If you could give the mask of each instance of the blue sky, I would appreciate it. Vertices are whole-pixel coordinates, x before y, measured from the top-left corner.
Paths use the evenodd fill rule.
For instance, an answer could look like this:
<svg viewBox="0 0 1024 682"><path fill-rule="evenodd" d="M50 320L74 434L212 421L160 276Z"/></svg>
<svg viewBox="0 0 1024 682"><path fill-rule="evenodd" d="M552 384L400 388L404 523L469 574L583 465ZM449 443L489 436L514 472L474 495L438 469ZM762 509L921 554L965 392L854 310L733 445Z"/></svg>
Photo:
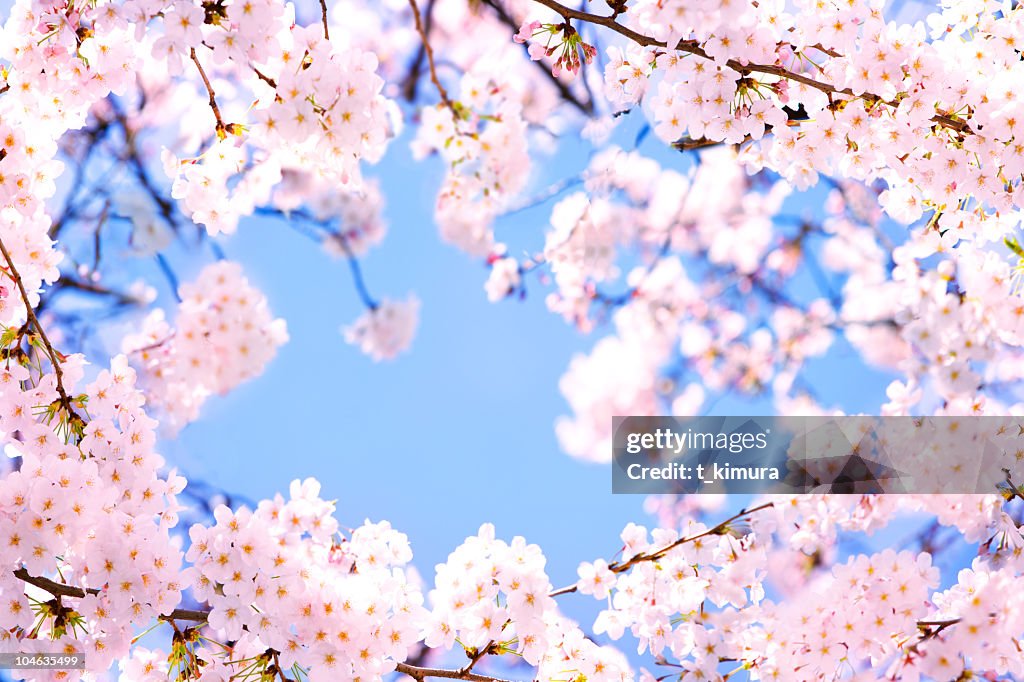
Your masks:
<svg viewBox="0 0 1024 682"><path fill-rule="evenodd" d="M528 301L488 304L483 291L486 267L440 242L432 217L439 164L413 164L403 141L394 144L387 160L370 172L380 178L388 201L389 236L362 264L372 295L401 297L413 290L422 301L421 324L411 352L390 363L375 363L344 342L338 329L362 313L345 262L333 259L280 221L257 218L247 221L224 246L229 257L242 262L251 280L267 294L273 311L288 321L291 339L262 377L204 406L204 416L163 449L190 474L256 499L286 488L292 478L314 476L323 482L325 496L338 499L338 517L347 525L385 518L411 537L419 568L429 570L484 521L493 521L503 536L520 534L550 550L555 582L570 580L580 559L614 553L620 527L641 517L642 498L611 496L609 469L576 462L560 452L553 431L553 420L566 409L556 385L573 352L586 350L592 342L546 311L539 286ZM545 224L526 220L503 228L530 230L541 236Z"/></svg>
<svg viewBox="0 0 1024 682"><path fill-rule="evenodd" d="M237 234L222 243L229 258L242 262L251 281L265 292L275 314L287 319L291 338L261 377L203 406L203 416L162 449L188 475L257 500L286 489L290 479L314 476L323 483L325 497L338 499L337 515L344 526L385 518L411 537L417 567L431 579L434 566L484 521L494 522L502 537L521 535L545 548L551 579L557 586L573 580L579 560L613 556L619 547L618 534L629 521L652 524L642 510L643 497L612 495L609 467L575 461L560 451L553 430L554 419L568 410L556 386L573 353L587 350L606 330L584 337L545 308L542 288L533 283L528 300L488 304L483 289L486 266L441 243L432 219L434 198L441 171L440 162L413 163L404 138L394 143L385 161L367 173L379 177L387 200L388 238L362 262L372 295L401 297L413 290L422 301L421 324L411 352L390 363L375 363L344 342L338 329L362 313L345 261L335 260L279 220L255 218L244 221ZM885 380L872 372L852 375L846 352L814 369L817 376L843 379L825 385L827 398L870 411ZM540 243L546 226L546 208L522 213L499 224L498 234L515 244ZM583 146L574 145L547 165L548 181L578 172L587 162ZM716 413L757 413L768 409L765 403L717 402ZM649 137L642 147L666 163L685 164ZM636 122L626 122L623 143L635 136ZM812 210L820 204L820 194L802 198Z"/></svg>

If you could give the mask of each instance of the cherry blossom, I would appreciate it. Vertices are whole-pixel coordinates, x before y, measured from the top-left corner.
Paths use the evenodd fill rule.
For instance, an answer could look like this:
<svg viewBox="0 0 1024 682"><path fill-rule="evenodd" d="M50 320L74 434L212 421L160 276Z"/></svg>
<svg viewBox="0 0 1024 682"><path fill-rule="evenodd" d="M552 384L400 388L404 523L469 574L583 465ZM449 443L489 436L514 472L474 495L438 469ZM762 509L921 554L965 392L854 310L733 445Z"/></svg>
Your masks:
<svg viewBox="0 0 1024 682"><path fill-rule="evenodd" d="M370 356L376 361L392 359L409 348L415 334L419 319L420 301L413 295L404 300L383 299L377 306L368 310L351 325L343 330L345 340L349 343L358 346L362 352Z"/></svg>
<svg viewBox="0 0 1024 682"><path fill-rule="evenodd" d="M1021 482L1016 480L1024 358L1024 249L1020 232L1024 195L1024 115L1019 92L1024 9L1012 2L943 0L910 24L879 2L633 0L571 5L552 0L326 2L309 10L281 0L72 2L15 0L4 20L0 45L0 425L7 459L0 469L0 637L5 651L87 653L87 671L24 674L31 679L95 679L114 667L127 679L494 679L503 668L543 681L663 680L997 679L1023 676ZM649 498L654 527L634 522L609 535L605 553L556 567L525 537L502 538L482 510L467 510L479 532L458 542L445 562L421 574L410 539L384 519L345 528L353 513L310 477L255 505L210 505L210 519L186 524L185 480L158 452L158 439L199 418L204 400L258 379L287 339L284 323L224 251L251 220L278 220L343 262L365 311L342 331L346 341L379 362L409 351L419 324L420 298L372 297L362 273L382 245L409 232L388 228L387 207L402 203L368 166L409 150L427 176L439 237L486 266L472 293L500 306L539 303L590 339L558 382L568 413L553 421L558 443L569 456L602 464L610 459L613 416L711 412L722 397L762 400L780 414L842 414L852 409L842 394L814 379L819 359L851 358L851 381L868 367L885 375L873 403L879 414L1004 417L1005 475L999 494L953 495L963 465L936 454L938 444L971 455L981 446L966 431L926 434L895 450L936 494ZM112 359L80 339L85 331L160 300L138 264L154 261L179 305L149 310ZM562 609L568 599L594 600L594 617L575 622ZM924 531L899 547L887 536L923 520ZM179 287L177 270L200 273ZM556 573L576 581L556 588Z"/></svg>
<svg viewBox="0 0 1024 682"><path fill-rule="evenodd" d="M123 341L123 350L143 374L142 383L145 387L149 403L163 414L165 427L178 428L197 418L202 405L209 396L226 393L241 383L259 375L288 337L284 320L272 318L265 297L246 280L239 264L221 261L205 267L195 281L184 285L180 291L181 301L173 326L167 322L161 309L156 310L146 317L141 332L127 336Z"/></svg>

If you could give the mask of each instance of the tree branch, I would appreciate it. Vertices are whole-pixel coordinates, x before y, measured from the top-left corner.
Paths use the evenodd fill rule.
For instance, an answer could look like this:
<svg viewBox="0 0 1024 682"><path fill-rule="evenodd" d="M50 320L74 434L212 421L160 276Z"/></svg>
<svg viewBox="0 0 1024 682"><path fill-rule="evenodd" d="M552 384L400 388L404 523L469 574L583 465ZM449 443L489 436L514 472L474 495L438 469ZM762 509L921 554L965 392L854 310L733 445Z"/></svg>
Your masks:
<svg viewBox="0 0 1024 682"><path fill-rule="evenodd" d="M324 36L325 40L330 40L329 30L328 25L327 9L326 0L320 0L320 5L322 13L322 23Z"/></svg>
<svg viewBox="0 0 1024 682"><path fill-rule="evenodd" d="M254 65L252 68L255 75L269 86L276 90L277 86L276 81L272 78L263 73L257 68Z"/></svg>
<svg viewBox="0 0 1024 682"><path fill-rule="evenodd" d="M744 517L765 509L774 507L774 502L768 502L749 509L744 509L713 527L695 535L682 537L660 549L647 553L643 552L632 557L628 561L611 563L608 567L613 573L620 573L628 570L637 564L648 561L655 561L663 557L668 553L682 545L713 535L722 535L727 532L729 524ZM578 591L578 583L573 584L553 591L548 596L554 597Z"/></svg>
<svg viewBox="0 0 1024 682"><path fill-rule="evenodd" d="M429 678L448 679L465 680L477 682L511 682L505 679L461 670L454 670L414 666L403 663L397 663L396 670L411 677L416 680L422 681Z"/></svg>
<svg viewBox="0 0 1024 682"><path fill-rule="evenodd" d="M415 101L417 93L423 62L426 56L425 42L421 41L412 63L402 85L403 95L409 103ZM429 36L432 29L435 0L429 0L425 10L424 25L424 32Z"/></svg>
<svg viewBox="0 0 1024 682"><path fill-rule="evenodd" d="M45 578L30 575L26 568L22 567L14 571L14 576L26 583L45 591L56 597L63 597L84 598L87 594L100 595L100 590L94 588L84 589L64 584ZM160 620L177 620L199 622L205 622L208 616L208 611L184 609L175 609L169 614L160 616Z"/></svg>
<svg viewBox="0 0 1024 682"><path fill-rule="evenodd" d="M840 95L872 102L880 102L892 108L898 107L898 102L886 100L879 96L871 93L855 94L849 88L840 89L833 85L790 70L782 66L751 63L744 64L731 58L725 64L742 75L757 73L776 76L803 84L827 94ZM571 8L552 0L532 0L557 12L567 21L574 19L602 26L622 35L642 46L668 48L666 43L637 32L617 22L614 15L602 16ZM964 134L969 134L973 132L967 124L946 114L935 114L931 120L937 124ZM695 40L680 40L672 49L688 53L710 61L713 60ZM827 51L828 54L835 56L835 52Z"/></svg>
<svg viewBox="0 0 1024 682"><path fill-rule="evenodd" d="M218 137L222 139L226 136L226 127L223 121L216 99L215 93L210 81L197 56L195 48L191 48L190 55L191 59L195 64L207 91L209 96L209 105L215 117L216 123L216 132Z"/></svg>
<svg viewBox="0 0 1024 682"><path fill-rule="evenodd" d="M345 254L348 262L355 287L362 302L369 310L376 310L379 306L378 302L371 296L365 282L359 260L351 249L346 236L339 232L332 235L341 247Z"/></svg>
<svg viewBox="0 0 1024 682"><path fill-rule="evenodd" d="M450 109L457 121L460 117L446 90L440 81L437 75L433 51L430 45L428 35L421 16L417 0L409 0L413 15L417 32L420 36L427 60L431 80L436 88L443 103Z"/></svg>
<svg viewBox="0 0 1024 682"><path fill-rule="evenodd" d="M53 367L56 381L56 388L61 406L68 412L69 419L80 419L72 406L72 402L65 389L63 382L63 372L58 354L50 342L43 328L35 314L23 282L5 244L0 238L0 250L7 263L8 275L14 282L19 292L26 311L28 323L35 328L43 345L47 355Z"/></svg>

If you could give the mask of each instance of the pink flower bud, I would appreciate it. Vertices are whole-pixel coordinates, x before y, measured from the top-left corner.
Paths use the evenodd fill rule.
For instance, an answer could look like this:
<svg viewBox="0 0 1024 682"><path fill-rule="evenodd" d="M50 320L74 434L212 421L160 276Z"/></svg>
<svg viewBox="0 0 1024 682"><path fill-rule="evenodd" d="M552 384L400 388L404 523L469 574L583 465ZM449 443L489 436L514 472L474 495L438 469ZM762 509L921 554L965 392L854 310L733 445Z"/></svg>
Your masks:
<svg viewBox="0 0 1024 682"><path fill-rule="evenodd" d="M518 33L514 36L513 40L517 43L521 44L526 42L531 38L532 38L537 29L541 27L541 23L538 21L529 22L523 23Z"/></svg>
<svg viewBox="0 0 1024 682"><path fill-rule="evenodd" d="M786 104L789 100L788 93L788 80L780 80L773 85L772 87L782 104Z"/></svg>

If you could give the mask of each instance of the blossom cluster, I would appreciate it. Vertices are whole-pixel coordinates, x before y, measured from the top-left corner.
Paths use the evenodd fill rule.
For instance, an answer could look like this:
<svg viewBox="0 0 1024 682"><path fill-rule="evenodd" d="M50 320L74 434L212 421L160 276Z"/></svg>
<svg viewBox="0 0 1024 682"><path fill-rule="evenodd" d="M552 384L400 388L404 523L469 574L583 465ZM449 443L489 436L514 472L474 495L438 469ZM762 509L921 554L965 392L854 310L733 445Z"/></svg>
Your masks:
<svg viewBox="0 0 1024 682"><path fill-rule="evenodd" d="M361 184L360 161L376 162L399 127L394 104L382 95L383 79L376 73L378 62L374 53L329 41L319 25L296 25L293 6L277 0L236 3L196 3L180 0L172 4L129 2L122 6L108 5L111 21L155 32L151 57L153 66L175 76L191 71L199 73L191 98L201 104L208 94L209 106L196 117L207 121L190 156L166 150L163 165L184 213L213 234L234 232L241 217L252 214L255 207L268 203L273 188L289 170L310 173L317 181L344 185L357 192ZM167 123L181 126L181 121L169 119Z"/></svg>
<svg viewBox="0 0 1024 682"><path fill-rule="evenodd" d="M495 246L491 223L502 208L524 186L531 162L527 151L526 125L518 95L503 78L500 63L488 63L463 77L461 85L462 97L458 106L441 104L421 111L422 120L413 148L418 158L435 152L441 155L449 169L439 192L434 217L443 238L471 255L484 256Z"/></svg>
<svg viewBox="0 0 1024 682"><path fill-rule="evenodd" d="M965 196L998 210L1020 205L1020 104L1010 84L1022 69L1013 47L1021 38L1020 14L997 3L978 3L968 12L950 2L928 17L928 27L886 23L879 3L797 3L790 11L778 2L707 3L700 5L649 0L633 4L621 20L642 37L611 53L605 72L608 99L624 107L648 98L658 135L670 143L684 138L732 143L761 139L769 129L772 137L762 148L755 144L751 156L779 171L799 187L815 182L819 173L838 171L856 179L885 179L891 191L921 206L954 209ZM652 56L650 48L654 40L676 46ZM786 125L797 108L802 109L797 129ZM651 93L645 84L654 70L660 78Z"/></svg>
<svg viewBox="0 0 1024 682"><path fill-rule="evenodd" d="M512 653L538 669L538 678L545 679L625 680L632 676L621 654L610 648L598 646L586 638L577 625L559 614L555 601L549 594L553 589L544 570L546 561L540 548L517 536L510 544L496 538L493 525L485 524L478 533L453 551L445 564L438 565L434 589L428 594L432 609L423 643L430 647L450 649L456 641L472 652Z"/></svg>
<svg viewBox="0 0 1024 682"><path fill-rule="evenodd" d="M793 238L773 233L772 222L791 189L783 180L765 184L760 192L735 161L735 153L725 148L706 150L689 176L666 168L638 153L612 148L595 156L583 177L587 193L574 193L554 204L544 253L533 260L550 269L557 290L547 296L548 308L587 331L610 315L616 333L597 342L591 354L574 358L560 385L575 415L559 421L556 428L564 450L575 456L604 461L610 457L611 416L624 414L693 413L703 403L706 392L735 388L754 392L771 383L779 366L791 373L807 359L826 352L833 338L828 326L836 312L822 299L805 308L775 306L774 315L759 327L748 323L748 294L758 283L792 278ZM634 265L622 279L618 270L625 251L638 244L648 264ZM684 361L700 381L682 381L684 374L671 368ZM617 286L623 293L608 293L609 286Z"/></svg>
<svg viewBox="0 0 1024 682"><path fill-rule="evenodd" d="M358 346L362 352L370 356L376 361L392 359L409 348L418 326L420 301L414 295L410 295L406 300L384 299L378 304L364 312L355 322L343 329L344 338L348 343Z"/></svg>
<svg viewBox="0 0 1024 682"><path fill-rule="evenodd" d="M492 301L521 290L531 271L550 273L555 289L547 298L549 308L587 332L610 318L614 334L598 341L590 354L573 359L560 387L574 413L556 424L562 447L572 455L602 461L610 458L610 417L619 414L695 414L712 395L733 391L750 394L770 392L780 413L814 414L837 411L807 393L801 374L808 361L828 354L840 333L865 362L904 375L890 385L881 413L893 415L913 413L1007 415L1019 410L1019 399L997 387L1019 381L1021 299L1015 238L1003 239L996 219L986 221L970 211L947 212L896 247L883 235L876 191L855 182L840 181L827 197L824 220L787 215L788 182L745 176L729 150L717 149L701 153L700 163L686 176L635 153L612 150L596 155L583 179L587 193L572 193L554 204L544 253L519 261L503 255L492 257L488 292ZM624 287L620 271L630 249L638 249L645 264L628 266ZM794 294L793 282L810 277L812 293Z"/></svg>
<svg viewBox="0 0 1024 682"><path fill-rule="evenodd" d="M90 39L81 45L78 35L89 22L79 11L63 13L27 0L14 3L0 33L0 58L6 63L2 72L4 96L0 99L0 210L0 233L14 263L0 262L8 276L10 265L15 265L33 304L37 304L40 285L56 281L61 254L56 250L48 232L51 222L44 203L57 192L56 180L65 166L57 157L57 140L68 130L81 125L93 103L110 94L125 92L138 60L126 30L119 26L101 23L89 28ZM9 323L26 319L23 304L17 297L0 297L0 322ZM10 276L4 280L4 287L12 284Z"/></svg>
<svg viewBox="0 0 1024 682"><path fill-rule="evenodd" d="M880 3L647 2L614 8L613 20L570 10L556 15L536 6L519 26L515 41L529 43L532 57L546 57L551 43L582 32L607 39L603 94L612 112L642 111L656 136L680 150L723 143L740 147L736 160L705 154L689 177L614 147L597 150L582 178L585 190L558 198L543 252L526 259L509 258L515 247L499 242L489 251L488 299L525 294L528 274L537 270L556 287L548 306L584 330L614 318L616 335L599 341L591 357L575 360L562 384L575 416L557 425L563 446L575 456L608 459L606 416L698 410L709 393L770 393L780 412L835 412L807 389L801 372L808 360L828 353L841 333L865 362L898 373L880 410L889 415L915 410L948 414L1007 414L1019 410L1020 352L1020 262L1024 255L1017 237L1022 196L1019 98L1011 84L1023 68L1017 54L1024 12L997 2L942 3L918 25L887 22ZM824 220L784 214L787 195L832 176ZM654 296L644 281L677 256L682 259L675 296ZM634 344L635 307L655 308L662 335L647 332ZM910 225L926 217L928 223L892 240L879 206L893 221ZM820 297L793 296L790 283L810 277ZM607 293L622 273L629 273L626 292ZM638 252L646 268L629 266Z"/></svg>
<svg viewBox="0 0 1024 682"><path fill-rule="evenodd" d="M1023 537L1017 525L1000 510L1002 503L996 496L851 496L805 495L792 497L777 496L739 516L746 521L709 527L692 519L684 520L681 534L663 527L653 531L631 524L623 532L623 557L614 565L601 560L580 564L577 589L609 604L596 618L593 629L618 641L629 630L644 646L669 658L681 656L682 680L722 679L723 670L748 669L760 679L789 680L796 669L805 680L829 680L840 667L873 679L956 679L963 675L985 678L1021 674L1014 644L1024 626L995 591L1018 579ZM940 515L941 524L955 525L972 543L995 534L1001 542L983 544L979 556L948 591L936 591L940 574L930 553L886 549L870 555L858 554L839 564L834 558L839 531L872 533L912 509ZM787 598L777 602L766 599L763 585L772 587ZM657 675L644 671L642 679L654 679Z"/></svg>
<svg viewBox="0 0 1024 682"><path fill-rule="evenodd" d="M47 650L85 653L93 670L106 670L114 660L127 656L136 630L177 606L188 583L182 571L183 553L170 537L181 507L176 500L186 481L173 471L160 475L166 461L154 451L156 422L143 411L144 397L135 385L136 375L124 356L118 356L90 384L82 386L85 359L75 354L62 363L61 389L73 397L74 418L64 411L64 429L54 427L56 415L37 409L61 400L55 373L36 376L35 371L16 363L6 363L0 373L0 427L6 436L8 455L20 457L20 469L0 478L0 535L3 539L0 615L4 650L24 651L28 632L44 635L34 642ZM28 587L14 572L21 570L32 576L59 575L63 583L89 593L71 603L54 600L44 592ZM81 419L88 409L88 424Z"/></svg>
<svg viewBox="0 0 1024 682"><path fill-rule="evenodd" d="M165 428L175 430L196 419L203 403L210 395L222 395L244 382L260 374L287 338L285 321L273 318L264 295L251 286L237 263L218 261L204 268L194 282L187 283L180 288L181 300L173 326L166 320L162 310L156 310L146 317L140 332L126 336L122 343L123 350L142 374L141 382L146 391L148 402L162 414Z"/></svg>
<svg viewBox="0 0 1024 682"><path fill-rule="evenodd" d="M638 561L632 569L615 574L601 561L580 565L580 590L608 603L609 607L599 614L594 624L595 632L605 633L614 640L619 640L627 629L638 639L640 652L649 651L655 658L670 653L675 660L687 659L683 669L702 672L713 678L722 658L732 657L729 645L723 641L722 632L708 628L702 617L705 599L719 607L730 606L755 612L764 595L762 584L765 548L727 534L681 544L677 550L656 561ZM623 532L623 563L671 545L681 538L676 532L666 529L655 530L652 543L645 528L631 524ZM696 523L683 529L686 534L698 535L707 529Z"/></svg>
<svg viewBox="0 0 1024 682"><path fill-rule="evenodd" d="M412 557L407 538L385 522L363 524L347 538L340 535L332 504L319 498L319 483L310 479L292 484L288 501L279 496L262 502L254 512L243 508L235 513L223 506L216 509L216 523L210 527L195 525L189 531L191 543L187 556L196 571L193 593L196 598L210 603L209 624L220 640L236 641L235 650L259 655L271 648L277 652L275 664L282 669L297 667L310 671L310 680L355 679L379 679L405 660L418 638L424 610L419 586L406 566ZM207 654L209 660L218 660L219 675L230 675L229 664L214 650ZM203 671L211 679L218 679L215 671Z"/></svg>
<svg viewBox="0 0 1024 682"><path fill-rule="evenodd" d="M557 56L552 66L552 73L556 77L563 73L573 76L578 74L583 63L590 64L596 55L596 49L582 40L579 34L568 22L558 25L553 24L543 25L536 20L523 25L514 37L516 43L529 43L528 51L532 60L538 61L545 57ZM542 45L541 39L547 39Z"/></svg>

